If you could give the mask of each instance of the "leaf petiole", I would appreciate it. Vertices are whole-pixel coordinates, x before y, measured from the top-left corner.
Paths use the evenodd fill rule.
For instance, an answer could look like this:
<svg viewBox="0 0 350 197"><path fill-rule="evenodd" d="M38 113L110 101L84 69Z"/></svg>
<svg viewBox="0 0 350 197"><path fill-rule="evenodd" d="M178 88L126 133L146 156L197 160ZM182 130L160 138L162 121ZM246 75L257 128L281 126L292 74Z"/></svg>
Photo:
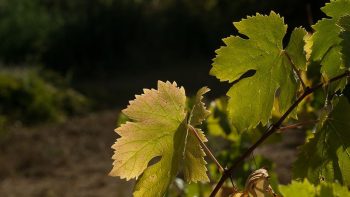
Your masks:
<svg viewBox="0 0 350 197"><path fill-rule="evenodd" d="M224 169L221 165L217 160L210 150L204 143L201 139L197 131L192 125L188 125L189 128L194 135L195 135L199 142L202 147L206 153L212 160L217 166L220 172L223 173L225 170Z"/></svg>

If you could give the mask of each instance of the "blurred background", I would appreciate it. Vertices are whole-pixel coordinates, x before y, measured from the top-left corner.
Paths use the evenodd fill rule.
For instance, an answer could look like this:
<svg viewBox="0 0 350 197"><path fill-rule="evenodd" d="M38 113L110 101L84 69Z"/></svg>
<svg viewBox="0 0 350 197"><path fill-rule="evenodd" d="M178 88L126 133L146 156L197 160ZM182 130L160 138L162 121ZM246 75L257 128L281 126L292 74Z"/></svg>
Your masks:
<svg viewBox="0 0 350 197"><path fill-rule="evenodd" d="M224 95L229 86L209 75L211 59L215 57L215 50L222 45L221 39L237 32L231 23L256 12L267 14L272 10L282 15L289 26L288 33L295 27L302 26L311 31L311 25L323 16L320 9L326 2L319 0L129 0L0 0L0 196L129 196L133 184L107 176L112 164L110 147L118 136L112 131L116 127L119 110L125 108L129 101L142 92L142 88L155 88L157 80L175 81L186 88L186 95L193 95L201 86L207 86L214 90L208 94L209 100ZM286 182L291 178L281 171L280 180Z"/></svg>

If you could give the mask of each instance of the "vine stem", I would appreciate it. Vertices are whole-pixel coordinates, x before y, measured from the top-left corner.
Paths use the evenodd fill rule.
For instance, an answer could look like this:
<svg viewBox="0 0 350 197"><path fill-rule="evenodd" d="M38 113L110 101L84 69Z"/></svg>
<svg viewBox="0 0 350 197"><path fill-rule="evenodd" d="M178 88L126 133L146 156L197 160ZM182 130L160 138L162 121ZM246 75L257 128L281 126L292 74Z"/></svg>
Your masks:
<svg viewBox="0 0 350 197"><path fill-rule="evenodd" d="M224 169L221 165L217 160L210 150L204 143L200 137L197 130L192 126L190 125L188 125L193 134L194 134L204 150L207 154L213 161L217 166L220 172L223 173L224 173L225 170Z"/></svg>
<svg viewBox="0 0 350 197"><path fill-rule="evenodd" d="M222 186L226 179L230 177L230 176L236 168L240 164L262 143L270 136L278 130L284 121L288 116L299 104L305 97L312 93L316 90L324 86L326 83L321 83L311 88L310 87L306 87L303 93L288 109L280 118L276 123L271 125L263 135L248 149L237 159L235 160L233 164L229 169L225 170L219 181L210 195L210 197L214 197ZM327 83L330 83L337 81L345 77L350 77L350 71L346 71L346 72L342 74L330 79Z"/></svg>
<svg viewBox="0 0 350 197"><path fill-rule="evenodd" d="M278 130L279 132L283 132L285 130L299 128L301 126L309 124L317 123L320 120L307 120L309 121L305 121L289 125L281 127Z"/></svg>

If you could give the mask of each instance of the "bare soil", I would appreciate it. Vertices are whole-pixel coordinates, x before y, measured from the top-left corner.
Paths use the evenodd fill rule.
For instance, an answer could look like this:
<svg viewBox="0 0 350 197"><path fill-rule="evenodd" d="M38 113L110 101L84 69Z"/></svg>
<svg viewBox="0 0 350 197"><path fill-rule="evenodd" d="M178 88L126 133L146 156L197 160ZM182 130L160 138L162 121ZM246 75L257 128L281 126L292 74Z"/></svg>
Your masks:
<svg viewBox="0 0 350 197"><path fill-rule="evenodd" d="M81 196L88 197L98 196L109 197L118 197L131 196L133 183L125 181L115 177L109 177L108 174L112 166L112 162L111 157L113 152L110 148L117 136L113 131L115 127L116 118L118 113L117 111L106 111L96 114L92 114L85 117L76 118L69 120L62 124L54 124L41 126L33 128L17 127L10 128L11 138L6 140L0 147L0 196L3 197L42 197L60 197L67 196L77 197Z"/></svg>
<svg viewBox="0 0 350 197"><path fill-rule="evenodd" d="M118 135L113 132L114 131L118 111L103 111L82 117L73 118L61 124L50 124L28 128L20 126L15 126L10 129L11 137L7 139L0 144L0 197L78 197L82 196L87 197L99 196L108 197L118 197L131 196L133 183L114 177L109 177L108 174L112 167L112 162L111 157L113 153L111 147ZM296 147L303 142L302 139L303 134L299 131L286 131L281 142L277 144L263 146L256 150L254 154L262 154L276 162L279 179L282 183L288 183L291 178L291 164L294 160L297 152Z"/></svg>

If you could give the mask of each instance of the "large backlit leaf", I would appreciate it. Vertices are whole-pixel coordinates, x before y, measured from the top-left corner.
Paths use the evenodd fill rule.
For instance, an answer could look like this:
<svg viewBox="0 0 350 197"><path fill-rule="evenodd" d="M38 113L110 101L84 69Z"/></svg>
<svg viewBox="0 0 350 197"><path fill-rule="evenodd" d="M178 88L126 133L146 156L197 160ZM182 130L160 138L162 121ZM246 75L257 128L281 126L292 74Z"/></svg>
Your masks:
<svg viewBox="0 0 350 197"><path fill-rule="evenodd" d="M229 116L231 117L233 126L239 131L254 128L261 122L265 126L270 118L275 96L278 95L279 105L279 110L284 113L294 100L295 100L298 84L293 71L293 67L286 54L287 52L296 68L305 70L306 66L304 47L305 43L304 38L306 31L301 28L296 28L293 32L289 44L284 51L282 41L286 33L287 27L284 23L283 19L277 14L271 11L270 15L262 15L258 14L238 22L234 23L240 34L247 35L248 39L237 36L231 36L223 40L226 45L216 51L217 55L213 63L213 67L210 72L222 81L227 81L232 82L240 79L244 73L250 70L256 70L255 75L241 80L237 83L233 85L227 94L230 98L228 105Z"/></svg>
<svg viewBox="0 0 350 197"><path fill-rule="evenodd" d="M199 143L188 130L185 89L177 87L176 83L164 82L158 81L158 90L152 89L144 89L144 94L137 96L123 112L131 121L121 125L116 131L121 136L112 147L115 149L113 168L110 175L128 179L137 178L141 175L136 184L134 191L134 196L163 196L169 185L183 166L187 181L209 181L206 172L205 162L203 158L204 154ZM189 115L195 117L204 117L204 114ZM206 138L202 134L203 141Z"/></svg>

